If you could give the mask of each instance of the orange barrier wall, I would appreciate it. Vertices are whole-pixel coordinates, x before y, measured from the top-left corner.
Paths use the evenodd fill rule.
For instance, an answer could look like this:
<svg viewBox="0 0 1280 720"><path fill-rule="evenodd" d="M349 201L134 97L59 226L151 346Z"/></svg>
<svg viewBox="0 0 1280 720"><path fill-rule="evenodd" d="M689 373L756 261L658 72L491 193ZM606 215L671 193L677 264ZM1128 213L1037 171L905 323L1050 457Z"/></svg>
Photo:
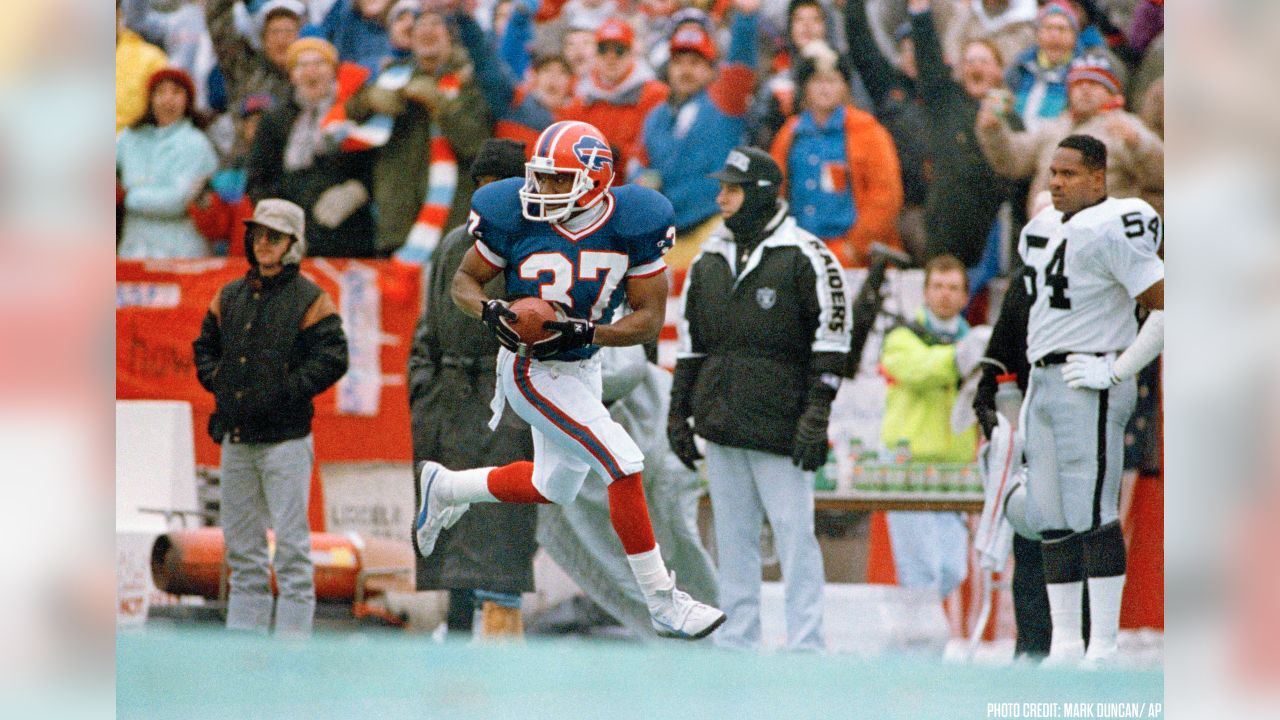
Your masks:
<svg viewBox="0 0 1280 720"><path fill-rule="evenodd" d="M364 359L365 399L361 414L341 410L335 387L315 398L316 419L313 425L317 462L352 461L409 461L412 456L405 373L412 334L419 310L417 278L395 270L391 261L323 259L305 259L302 272L325 289L341 308L349 341L361 340L372 352ZM195 376L191 343L199 334L201 323L214 294L228 282L243 275L248 267L243 259L216 258L199 260L117 261L116 356L116 398L121 399L172 399L192 402L197 464L219 465L220 452L205 430L213 405L213 397L200 386ZM380 385L369 401L369 382ZM351 306L365 310L349 317Z"/></svg>

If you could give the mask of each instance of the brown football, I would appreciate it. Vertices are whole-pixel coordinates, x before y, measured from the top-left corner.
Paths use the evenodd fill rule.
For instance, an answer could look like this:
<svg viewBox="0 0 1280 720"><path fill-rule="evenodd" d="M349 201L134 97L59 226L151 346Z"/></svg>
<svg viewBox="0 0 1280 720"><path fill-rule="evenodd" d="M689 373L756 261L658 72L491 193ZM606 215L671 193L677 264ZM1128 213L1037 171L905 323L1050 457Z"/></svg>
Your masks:
<svg viewBox="0 0 1280 720"><path fill-rule="evenodd" d="M508 323L524 343L531 344L550 337L555 331L548 331L543 328L543 323L549 321L556 321L560 319L555 308L551 303L536 297L526 297L518 300L510 305L510 309L518 315L517 319Z"/></svg>

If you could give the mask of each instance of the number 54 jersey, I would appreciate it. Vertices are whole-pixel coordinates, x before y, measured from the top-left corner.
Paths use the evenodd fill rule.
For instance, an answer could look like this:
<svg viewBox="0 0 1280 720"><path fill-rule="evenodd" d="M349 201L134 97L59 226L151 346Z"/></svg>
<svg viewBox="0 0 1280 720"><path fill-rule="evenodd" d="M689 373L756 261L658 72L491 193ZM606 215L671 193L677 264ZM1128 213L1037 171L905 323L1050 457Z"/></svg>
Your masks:
<svg viewBox="0 0 1280 720"><path fill-rule="evenodd" d="M1017 247L1025 266L1023 278L1031 303L1027 334L1027 360L1032 363L1053 352L1107 352L1124 350L1134 341L1137 330L1134 299L1164 277L1164 264L1158 254L1164 235L1160 217L1149 204L1139 198L1110 199L1076 212L1064 220L1064 214L1050 206L1035 216L1023 229Z"/></svg>
<svg viewBox="0 0 1280 720"><path fill-rule="evenodd" d="M564 304L571 316L603 324L612 323L615 311L625 297L624 279L650 277L665 271L664 255L675 241L674 212L671 203L657 191L632 185L617 186L602 198L603 211L592 223L573 232L561 224L525 220L518 192L525 179L510 178L485 185L474 193L468 227L480 257L503 272L509 296L533 296ZM599 349L593 346L555 356L556 361L588 358Z"/></svg>

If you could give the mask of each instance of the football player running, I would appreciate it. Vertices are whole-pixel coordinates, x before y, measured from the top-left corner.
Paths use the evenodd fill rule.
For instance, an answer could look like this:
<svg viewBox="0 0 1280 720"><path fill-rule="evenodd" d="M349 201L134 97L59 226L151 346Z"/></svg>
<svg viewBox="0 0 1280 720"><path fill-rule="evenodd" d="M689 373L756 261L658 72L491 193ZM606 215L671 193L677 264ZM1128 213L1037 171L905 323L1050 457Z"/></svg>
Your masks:
<svg viewBox="0 0 1280 720"><path fill-rule="evenodd" d="M675 241L671 203L655 191L633 185L610 189L615 170L612 152L600 131L585 122L563 121L544 129L526 166L526 177L497 181L475 192L468 228L475 241L452 282L452 297L461 310L483 321L500 341L492 427L496 427L506 403L533 427L534 461L489 468L451 470L427 461L419 471L419 512L414 525L418 552L429 557L441 529L452 526L474 502L572 503L591 469L607 480L611 520L649 607L654 629L662 636L695 639L707 636L724 622L725 614L677 589L654 538L641 481L643 457L636 444L602 404L598 346L628 346L655 340L664 322L669 287L663 255ZM501 271L511 296L535 296L556 304L563 320L545 323L553 335L535 343L524 343L507 324L516 318L505 300L487 297L482 286ZM631 312L618 317L624 299Z"/></svg>
<svg viewBox="0 0 1280 720"><path fill-rule="evenodd" d="M1043 562L1053 628L1048 665L1104 666L1114 660L1127 555L1118 517L1125 426L1137 403L1135 375L1163 351L1164 264L1160 254L1163 232L1160 216L1144 200L1108 198L1106 187L1107 146L1089 135L1072 135L1058 145L1051 164L1050 189L1052 204L1034 217L1021 232L1018 250L1026 265L1024 277L1030 307L1027 329L1027 358L1032 367L1028 397L1023 409L1029 477L1027 487L1027 520L1043 539ZM1081 633L1083 585L1087 582L1091 623L1087 654ZM1150 313L1139 331L1135 302Z"/></svg>

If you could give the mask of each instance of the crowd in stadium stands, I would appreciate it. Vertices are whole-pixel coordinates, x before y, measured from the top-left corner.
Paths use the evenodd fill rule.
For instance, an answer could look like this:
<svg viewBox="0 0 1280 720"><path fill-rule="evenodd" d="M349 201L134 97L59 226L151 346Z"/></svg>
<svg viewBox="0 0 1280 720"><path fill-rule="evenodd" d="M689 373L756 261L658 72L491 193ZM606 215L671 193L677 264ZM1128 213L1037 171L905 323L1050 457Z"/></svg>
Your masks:
<svg viewBox="0 0 1280 720"><path fill-rule="evenodd" d="M1109 194L1163 204L1163 0L116 0L117 253L123 258L242 255L245 220L262 198L283 198L303 207L309 255L392 258L425 268L442 237L464 222L475 183L468 170L489 137L532 144L542 129L559 120L584 120L598 127L613 146L618 182L654 187L673 203L679 235L667 265L684 271L721 220L716 201L719 183L710 178L737 144L769 152L783 172L782 196L799 226L822 239L846 267L863 266L873 241L907 252L922 264L940 255L957 257L975 296L994 277L1018 272L1010 246L1028 217L1047 203L1048 162L1058 141L1073 133L1091 133L1108 145Z"/></svg>
<svg viewBox="0 0 1280 720"><path fill-rule="evenodd" d="M121 257L185 257L240 253L241 221L257 199L276 195L305 207L310 254L340 257L397 257L422 265L444 233L461 223L472 189L465 170L487 136L528 142L555 120L580 119L602 128L619 158L617 180L657 188L675 205L679 240L668 264L684 268L717 223L713 173L733 146L747 143L771 152L786 174L785 195L800 226L820 236L849 267L864 264L871 241L901 248L920 259L952 254L969 266L974 291L1009 265L998 252L1043 199L1047 156L1058 139L1079 131L1098 133L1112 152L1113 196L1140 196L1162 207L1163 0L117 0L117 190ZM164 106L180 92L186 97L177 120Z"/></svg>

